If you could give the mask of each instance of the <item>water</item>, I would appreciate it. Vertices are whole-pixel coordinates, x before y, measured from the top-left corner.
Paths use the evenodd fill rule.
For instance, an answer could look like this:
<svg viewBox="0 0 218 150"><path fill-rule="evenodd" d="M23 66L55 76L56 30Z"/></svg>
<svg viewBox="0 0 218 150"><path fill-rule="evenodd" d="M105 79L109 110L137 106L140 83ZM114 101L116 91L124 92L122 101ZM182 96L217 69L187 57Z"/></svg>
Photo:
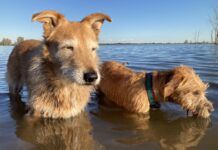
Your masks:
<svg viewBox="0 0 218 150"><path fill-rule="evenodd" d="M99 53L102 60L114 60L122 62L129 62L128 67L138 71L145 70L149 71L154 70L159 70L168 69L183 64L193 67L203 80L210 84L207 96L213 102L215 109L210 119L198 119L186 116L184 111L179 106L172 104L165 104L160 110L150 111L150 117L147 115L139 115L133 114L117 109L106 108L97 104L97 100L94 96L88 105L86 111L77 117L65 120L39 119L29 118L23 117L24 105L19 99L9 100L7 85L5 79L6 65L8 57L11 51L12 47L0 47L0 139L0 149L83 149L211 149L218 149L218 144L217 140L218 136L218 46L210 45L194 45L172 44L147 44L143 45L101 45ZM25 91L22 100L27 101L26 95Z"/></svg>

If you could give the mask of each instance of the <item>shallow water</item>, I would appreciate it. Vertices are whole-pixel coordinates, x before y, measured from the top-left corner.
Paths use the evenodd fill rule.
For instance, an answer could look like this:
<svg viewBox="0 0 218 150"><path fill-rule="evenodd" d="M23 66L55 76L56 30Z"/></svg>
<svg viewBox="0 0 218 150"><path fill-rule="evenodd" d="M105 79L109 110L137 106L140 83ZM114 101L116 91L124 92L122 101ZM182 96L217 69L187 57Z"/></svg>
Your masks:
<svg viewBox="0 0 218 150"><path fill-rule="evenodd" d="M203 80L210 84L207 96L213 102L215 109L210 119L198 119L186 116L186 112L176 105L172 104L165 104L160 110L150 111L150 115L141 115L131 114L121 110L107 108L97 105L97 100L94 95L92 99L87 107L86 111L77 117L71 119L63 120L42 119L38 120L23 117L24 109L24 103L21 103L19 98L13 99L9 99L7 85L5 79L6 65L8 57L11 51L12 47L0 47L0 139L0 149L84 149L175 149L218 149L218 144L217 140L218 136L218 46L210 45L194 45L172 44L137 44L135 45L101 45L99 52L100 56L103 61L108 60L116 60L122 62L129 62L128 66L133 69L138 71L145 70L149 71L159 69L159 70L168 69L183 64L193 67ZM25 90L21 101L27 101Z"/></svg>

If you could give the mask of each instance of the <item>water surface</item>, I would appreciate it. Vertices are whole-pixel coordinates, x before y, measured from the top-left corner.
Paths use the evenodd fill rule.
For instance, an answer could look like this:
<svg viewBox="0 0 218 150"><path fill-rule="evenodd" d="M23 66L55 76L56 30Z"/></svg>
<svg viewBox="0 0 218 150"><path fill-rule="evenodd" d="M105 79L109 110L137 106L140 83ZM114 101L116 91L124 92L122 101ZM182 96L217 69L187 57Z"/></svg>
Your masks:
<svg viewBox="0 0 218 150"><path fill-rule="evenodd" d="M0 126L0 149L84 149L175 149L218 149L218 144L217 140L218 136L218 46L208 44L204 45L165 44L142 44L126 45L101 45L99 52L102 61L109 60L114 60L122 62L128 62L128 67L138 71L147 70L147 71L168 69L182 64L192 66L203 80L210 84L207 95L209 99L213 102L215 109L210 119L206 119L187 117L185 111L178 106L173 104L166 104L159 110L151 111L149 115L141 115L133 114L117 109L112 109L97 105L97 99L93 96L85 112L74 118L65 120L37 119L23 117L25 103L21 103L20 99L25 102L27 101L26 91L23 92L22 98L17 98L9 99L7 84L5 78L6 66L8 57L13 47L0 47Z"/></svg>

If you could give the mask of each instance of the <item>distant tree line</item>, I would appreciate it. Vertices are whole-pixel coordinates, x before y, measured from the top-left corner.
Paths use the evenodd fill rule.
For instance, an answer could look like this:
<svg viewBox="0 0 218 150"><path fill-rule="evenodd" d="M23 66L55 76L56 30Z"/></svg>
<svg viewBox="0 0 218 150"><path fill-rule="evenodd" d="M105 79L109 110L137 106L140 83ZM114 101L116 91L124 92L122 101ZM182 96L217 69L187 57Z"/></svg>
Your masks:
<svg viewBox="0 0 218 150"><path fill-rule="evenodd" d="M194 41L194 42L190 40L191 41L186 40L182 43L187 44L212 44L210 42L206 41Z"/></svg>
<svg viewBox="0 0 218 150"><path fill-rule="evenodd" d="M21 42L24 41L24 37L17 37L17 40L13 43L11 39L7 38L3 38L0 42L0 45L5 46L16 45Z"/></svg>

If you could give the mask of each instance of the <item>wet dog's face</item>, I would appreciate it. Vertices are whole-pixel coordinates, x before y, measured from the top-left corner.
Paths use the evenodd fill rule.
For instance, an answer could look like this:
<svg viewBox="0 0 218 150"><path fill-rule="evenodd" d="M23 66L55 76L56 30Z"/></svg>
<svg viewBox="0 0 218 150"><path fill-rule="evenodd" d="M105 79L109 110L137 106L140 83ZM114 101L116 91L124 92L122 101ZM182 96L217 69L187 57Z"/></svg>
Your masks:
<svg viewBox="0 0 218 150"><path fill-rule="evenodd" d="M100 75L98 67L98 55L97 57L98 42L97 38L94 32L90 27L80 23L67 23L64 25L60 26L55 30L53 34L47 41L47 45L51 55L53 61L60 65L60 71L64 76L73 81L79 84L98 84L100 80Z"/></svg>
<svg viewBox="0 0 218 150"><path fill-rule="evenodd" d="M196 115L206 118L209 117L212 111L213 111L213 107L212 103L208 100L205 94L208 87L208 85L202 82L198 75L195 74L194 70L188 67L182 66L181 67L177 67L173 72L172 78L171 79L166 85L164 90L164 94L165 98L169 98L172 101L179 104L185 109L192 112L195 116Z"/></svg>
<svg viewBox="0 0 218 150"><path fill-rule="evenodd" d="M58 64L60 73L65 77L79 84L86 85L95 85L99 83L100 79L100 75L98 66L99 60L97 55L98 43L98 36L101 27L105 19L111 21L109 16L99 13L90 15L86 17L80 22L71 22L66 20L63 15L53 11L46 11L33 15L33 19L44 23L44 32L45 42L48 48L49 53L51 57L52 61Z"/></svg>

